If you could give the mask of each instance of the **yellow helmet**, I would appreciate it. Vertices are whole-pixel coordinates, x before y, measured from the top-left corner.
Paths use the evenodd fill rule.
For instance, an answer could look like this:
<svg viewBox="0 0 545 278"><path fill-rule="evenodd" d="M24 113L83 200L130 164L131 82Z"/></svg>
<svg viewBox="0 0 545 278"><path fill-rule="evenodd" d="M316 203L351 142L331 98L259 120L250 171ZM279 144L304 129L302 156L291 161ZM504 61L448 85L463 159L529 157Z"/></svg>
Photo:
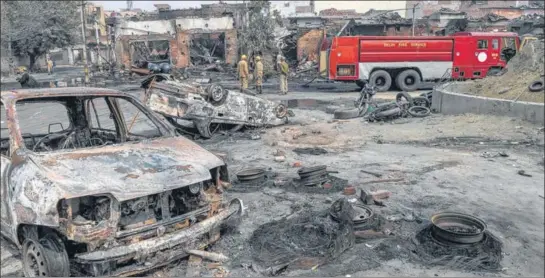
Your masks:
<svg viewBox="0 0 545 278"><path fill-rule="evenodd" d="M256 56L255 59L256 61L260 61L261 59L261 57L260 56Z"/></svg>
<svg viewBox="0 0 545 278"><path fill-rule="evenodd" d="M246 60L247 58L247 56L246 55L242 55L241 58L242 60Z"/></svg>

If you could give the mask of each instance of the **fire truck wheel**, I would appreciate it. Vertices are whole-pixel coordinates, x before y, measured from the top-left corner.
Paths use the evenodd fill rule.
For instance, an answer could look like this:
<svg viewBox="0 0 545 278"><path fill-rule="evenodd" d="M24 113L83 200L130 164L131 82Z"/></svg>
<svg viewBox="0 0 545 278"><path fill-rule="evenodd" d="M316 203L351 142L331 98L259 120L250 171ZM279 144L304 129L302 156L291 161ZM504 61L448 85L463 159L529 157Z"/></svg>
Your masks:
<svg viewBox="0 0 545 278"><path fill-rule="evenodd" d="M419 86L421 81L419 73L414 70L410 69L402 72L397 76L396 81L396 85L403 91L415 91Z"/></svg>
<svg viewBox="0 0 545 278"><path fill-rule="evenodd" d="M544 89L544 85L543 81L538 80L531 83L528 88L530 92L535 92L542 91Z"/></svg>
<svg viewBox="0 0 545 278"><path fill-rule="evenodd" d="M371 85L376 87L376 91L378 92L382 92L386 91L390 89L392 83L392 79L389 73L383 70L378 70L374 72L373 72L370 77L369 82Z"/></svg>

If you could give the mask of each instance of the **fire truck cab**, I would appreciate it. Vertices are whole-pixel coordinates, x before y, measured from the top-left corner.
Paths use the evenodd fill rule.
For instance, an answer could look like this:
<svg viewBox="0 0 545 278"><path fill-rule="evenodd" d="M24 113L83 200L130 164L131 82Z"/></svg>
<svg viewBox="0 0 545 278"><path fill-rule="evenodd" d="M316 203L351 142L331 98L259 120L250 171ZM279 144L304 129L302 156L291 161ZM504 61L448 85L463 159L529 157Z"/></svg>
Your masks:
<svg viewBox="0 0 545 278"><path fill-rule="evenodd" d="M488 75L497 73L506 66L509 59L514 56L520 44L520 40L516 33L501 32L488 33L480 32L460 32L449 36L429 36L409 37L387 36L339 36L332 39L329 49L321 52L320 65L320 70L323 76L331 80L354 82L361 87L367 82L377 87L378 91L387 91L394 85L399 89L405 91L415 91L423 81L431 82L443 79L470 79L483 78Z"/></svg>

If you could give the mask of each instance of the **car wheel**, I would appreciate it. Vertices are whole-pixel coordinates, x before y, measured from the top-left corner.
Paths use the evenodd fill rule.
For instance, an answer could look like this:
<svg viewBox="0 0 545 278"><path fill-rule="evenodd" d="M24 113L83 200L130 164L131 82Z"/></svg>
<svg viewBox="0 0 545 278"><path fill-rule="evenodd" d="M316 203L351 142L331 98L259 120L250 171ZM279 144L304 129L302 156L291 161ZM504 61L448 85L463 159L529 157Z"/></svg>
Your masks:
<svg viewBox="0 0 545 278"><path fill-rule="evenodd" d="M374 72L373 72L370 77L369 82L371 85L376 87L376 91L378 92L382 92L387 91L390 89L392 83L392 79L389 73L383 70L378 70Z"/></svg>
<svg viewBox="0 0 545 278"><path fill-rule="evenodd" d="M23 270L25 277L68 277L70 274L69 262L67 253L63 243L56 234L49 234L37 241L30 239L25 239L23 246Z"/></svg>
<svg viewBox="0 0 545 278"><path fill-rule="evenodd" d="M282 104L279 104L275 109L275 114L277 118L281 119L287 116L288 112L288 110L286 106Z"/></svg>
<svg viewBox="0 0 545 278"><path fill-rule="evenodd" d="M402 72L396 77L396 85L403 91L415 91L419 86L421 82L421 79L419 73L414 70L410 69Z"/></svg>
<svg viewBox="0 0 545 278"><path fill-rule="evenodd" d="M360 111L359 109L355 108L351 109L340 109L335 111L334 114L334 119L350 119L359 117Z"/></svg>
<svg viewBox="0 0 545 278"><path fill-rule="evenodd" d="M222 105L225 101L227 97L228 93L227 89L226 91L222 86L215 84L211 84L207 89L210 102L215 106L217 106Z"/></svg>

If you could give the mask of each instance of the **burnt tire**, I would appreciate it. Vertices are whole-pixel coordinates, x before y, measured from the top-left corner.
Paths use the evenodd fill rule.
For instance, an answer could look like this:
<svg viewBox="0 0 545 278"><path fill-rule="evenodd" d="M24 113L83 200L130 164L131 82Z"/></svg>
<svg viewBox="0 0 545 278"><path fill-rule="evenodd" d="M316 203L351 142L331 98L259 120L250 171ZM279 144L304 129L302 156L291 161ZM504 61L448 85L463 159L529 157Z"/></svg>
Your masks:
<svg viewBox="0 0 545 278"><path fill-rule="evenodd" d="M420 86L421 80L419 73L415 70L410 69L402 72L396 77L396 84L400 90L405 91L415 91Z"/></svg>
<svg viewBox="0 0 545 278"><path fill-rule="evenodd" d="M407 112L413 117L425 117L429 116L431 112L429 108L420 106L412 106L414 107L410 107Z"/></svg>
<svg viewBox="0 0 545 278"><path fill-rule="evenodd" d="M70 276L70 270L68 256L64 245L60 239L55 233L50 233L37 241L30 239L25 239L23 246L23 250L22 254L23 260L23 270L25 277L34 277L38 276L53 277L66 277Z"/></svg>
<svg viewBox="0 0 545 278"><path fill-rule="evenodd" d="M533 82L528 86L528 90L531 92L538 92L544 90L544 82L540 80L538 80Z"/></svg>
<svg viewBox="0 0 545 278"><path fill-rule="evenodd" d="M340 109L335 111L334 114L334 119L351 119L359 117L360 113L360 110L356 108L351 108L353 109Z"/></svg>
<svg viewBox="0 0 545 278"><path fill-rule="evenodd" d="M431 102L430 101L427 97L420 96L418 97L414 97L412 102L413 106L429 107L431 106Z"/></svg>
<svg viewBox="0 0 545 278"><path fill-rule="evenodd" d="M400 106L404 104L409 104L409 106L413 104L413 98L407 92L403 91L401 92L399 92L396 96L396 103Z"/></svg>
<svg viewBox="0 0 545 278"><path fill-rule="evenodd" d="M386 71L382 70L377 70L372 73L369 79L369 83L371 86L375 86L377 92L381 92L388 91L390 88L392 84L392 78L390 74Z"/></svg>
<svg viewBox="0 0 545 278"><path fill-rule="evenodd" d="M228 91L226 90L221 86L217 84L210 84L206 89L209 99L210 103L215 106L217 106L222 105L225 101L227 97L228 93Z"/></svg>

